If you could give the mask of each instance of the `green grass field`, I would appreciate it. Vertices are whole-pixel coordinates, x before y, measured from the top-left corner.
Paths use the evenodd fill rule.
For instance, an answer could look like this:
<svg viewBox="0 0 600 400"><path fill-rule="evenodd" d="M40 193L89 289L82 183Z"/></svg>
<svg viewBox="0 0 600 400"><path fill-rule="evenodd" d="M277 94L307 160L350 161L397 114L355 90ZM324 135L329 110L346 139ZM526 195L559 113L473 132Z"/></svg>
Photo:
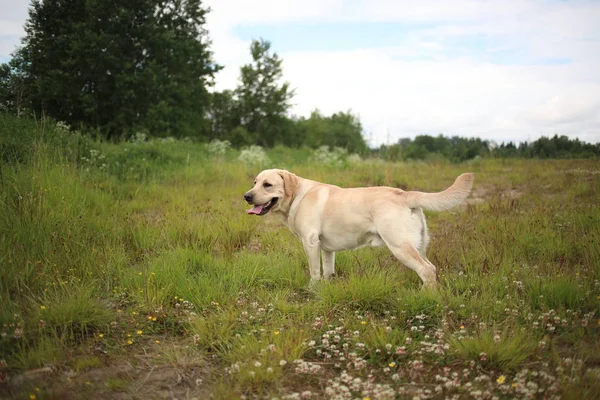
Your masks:
<svg viewBox="0 0 600 400"><path fill-rule="evenodd" d="M220 155L201 144L170 140L109 144L66 133L64 128L1 117L2 139L0 169L0 397L20 399L147 399L151 398L368 399L417 398L425 399L600 398L600 160L539 161L482 159L458 165L437 161L399 164L353 158L333 164L314 161L311 150L272 149L264 165L243 164L232 149ZM468 205L449 212L427 214L432 239L428 257L438 266L440 290L424 291L416 274L396 261L385 247L338 253L335 279L308 291L309 272L301 244L275 216L246 216L243 195L258 172L266 166L289 169L303 177L345 186L386 185L425 191L445 190L461 172L476 172L476 182Z"/></svg>

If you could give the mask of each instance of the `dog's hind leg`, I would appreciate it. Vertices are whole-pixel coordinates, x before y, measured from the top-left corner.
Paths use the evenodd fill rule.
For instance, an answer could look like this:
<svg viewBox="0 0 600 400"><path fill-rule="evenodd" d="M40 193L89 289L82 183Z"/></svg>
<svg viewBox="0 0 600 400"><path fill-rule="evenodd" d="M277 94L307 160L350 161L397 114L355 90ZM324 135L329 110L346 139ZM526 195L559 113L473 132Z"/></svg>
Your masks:
<svg viewBox="0 0 600 400"><path fill-rule="evenodd" d="M436 286L436 267L421 255L423 235L420 224L415 224L410 228L396 227L387 220L377 222L378 233L397 259L408 267L416 272L423 282L424 286L432 288ZM389 218L394 221L397 218Z"/></svg>
<svg viewBox="0 0 600 400"><path fill-rule="evenodd" d="M415 271L422 280L425 287L432 288L436 287L436 271L435 266L427 260L423 259L417 249L406 241L399 246L388 245L388 246L396 258L408 267Z"/></svg>
<svg viewBox="0 0 600 400"><path fill-rule="evenodd" d="M329 280L331 277L335 272L335 252L333 252L322 250L323 272L324 279Z"/></svg>
<svg viewBox="0 0 600 400"><path fill-rule="evenodd" d="M421 209L420 217L421 225L422 223L421 230L421 243L418 249L422 259L428 264L436 271L435 265L431 263L426 254L428 246L430 239L424 214Z"/></svg>

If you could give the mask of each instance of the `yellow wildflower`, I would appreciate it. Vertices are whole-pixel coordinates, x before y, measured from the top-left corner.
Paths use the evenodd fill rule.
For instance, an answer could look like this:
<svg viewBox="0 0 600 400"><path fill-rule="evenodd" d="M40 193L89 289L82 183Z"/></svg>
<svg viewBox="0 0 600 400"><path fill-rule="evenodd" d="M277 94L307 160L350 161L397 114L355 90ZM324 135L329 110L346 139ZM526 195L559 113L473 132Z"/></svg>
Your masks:
<svg viewBox="0 0 600 400"><path fill-rule="evenodd" d="M498 377L496 381L497 381L498 384L503 384L505 382L506 378L504 375L502 375Z"/></svg>

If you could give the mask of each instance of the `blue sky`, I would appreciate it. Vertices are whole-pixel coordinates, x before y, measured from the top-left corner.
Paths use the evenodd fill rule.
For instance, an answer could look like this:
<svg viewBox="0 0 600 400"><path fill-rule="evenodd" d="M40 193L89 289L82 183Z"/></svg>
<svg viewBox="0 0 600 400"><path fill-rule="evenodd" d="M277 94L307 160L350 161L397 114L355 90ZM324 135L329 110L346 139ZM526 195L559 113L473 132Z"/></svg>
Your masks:
<svg viewBox="0 0 600 400"><path fill-rule="evenodd" d="M561 1L543 0L425 0L417 2L405 0L252 0L205 0L212 10L206 19L216 61L226 67L217 77L217 90L236 87L240 66L250 61L249 46L253 38L263 38L272 42L272 47L283 59L284 78L296 91L291 112L296 115L308 115L315 107L325 113L350 110L359 116L372 145L393 142L402 137L441 133L480 137L497 141L532 140L542 135L563 134L592 142L600 142L600 31L600 1L582 0ZM28 0L0 0L0 60L6 61L18 42L27 13Z"/></svg>

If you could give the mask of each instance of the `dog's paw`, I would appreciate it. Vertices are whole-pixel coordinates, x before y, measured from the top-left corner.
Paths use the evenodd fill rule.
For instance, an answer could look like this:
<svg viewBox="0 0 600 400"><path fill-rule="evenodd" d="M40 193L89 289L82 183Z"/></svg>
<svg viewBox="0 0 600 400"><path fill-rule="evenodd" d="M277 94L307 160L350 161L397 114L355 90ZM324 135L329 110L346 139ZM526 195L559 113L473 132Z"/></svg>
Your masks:
<svg viewBox="0 0 600 400"><path fill-rule="evenodd" d="M336 273L332 273L332 274L328 276L324 276L324 280L326 281L330 281L337 278L337 277Z"/></svg>

